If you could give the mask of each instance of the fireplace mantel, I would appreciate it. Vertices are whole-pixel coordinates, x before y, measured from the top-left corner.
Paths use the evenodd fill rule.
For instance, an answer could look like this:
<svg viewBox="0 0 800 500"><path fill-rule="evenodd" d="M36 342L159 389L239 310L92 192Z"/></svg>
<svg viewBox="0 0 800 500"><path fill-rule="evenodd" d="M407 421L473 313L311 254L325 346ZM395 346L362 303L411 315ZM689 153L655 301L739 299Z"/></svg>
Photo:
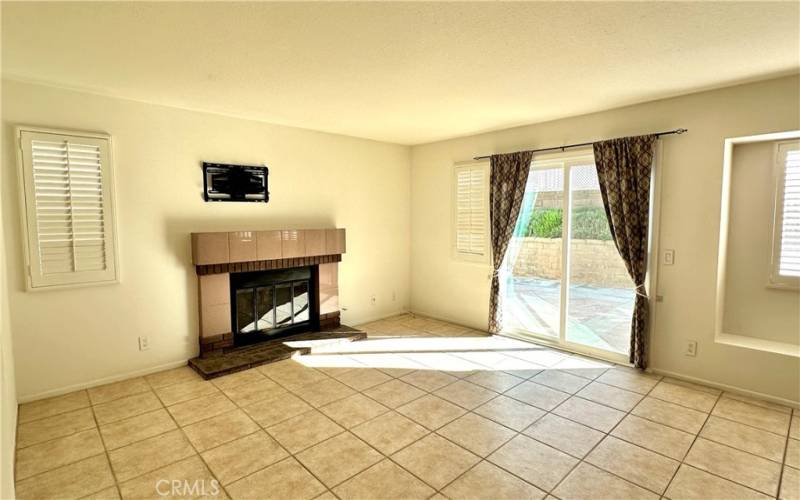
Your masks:
<svg viewBox="0 0 800 500"><path fill-rule="evenodd" d="M195 266L204 266L287 259L305 257L313 257L325 255L340 255L346 252L345 229L285 229L281 230L257 231L215 232L192 233L192 261Z"/></svg>
<svg viewBox="0 0 800 500"><path fill-rule="evenodd" d="M206 232L191 234L192 260L197 274L200 316L200 356L212 355L234 345L234 337L231 320L230 273L261 271L310 266L318 266L319 272L319 324L325 328L339 327L338 284L338 264L346 250L345 229L288 229L261 231Z"/></svg>

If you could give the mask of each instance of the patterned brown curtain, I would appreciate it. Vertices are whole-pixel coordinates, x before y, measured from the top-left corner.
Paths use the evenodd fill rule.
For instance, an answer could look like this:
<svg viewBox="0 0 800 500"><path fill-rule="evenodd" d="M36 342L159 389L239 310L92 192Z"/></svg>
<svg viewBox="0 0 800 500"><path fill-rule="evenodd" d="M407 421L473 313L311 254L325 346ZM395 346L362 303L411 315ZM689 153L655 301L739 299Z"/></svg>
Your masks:
<svg viewBox="0 0 800 500"><path fill-rule="evenodd" d="M601 193L614 242L636 287L636 296L631 328L630 362L639 368L646 369L646 353L648 314L648 297L644 286L647 267L650 185L654 145L657 135L646 135L616 139L594 143L594 155Z"/></svg>
<svg viewBox="0 0 800 500"><path fill-rule="evenodd" d="M493 333L499 332L502 328L502 301L499 275L519 214L526 187L532 156L532 152L518 152L491 156L490 191L490 215L491 237L493 256L493 271L490 296L489 321L488 330Z"/></svg>

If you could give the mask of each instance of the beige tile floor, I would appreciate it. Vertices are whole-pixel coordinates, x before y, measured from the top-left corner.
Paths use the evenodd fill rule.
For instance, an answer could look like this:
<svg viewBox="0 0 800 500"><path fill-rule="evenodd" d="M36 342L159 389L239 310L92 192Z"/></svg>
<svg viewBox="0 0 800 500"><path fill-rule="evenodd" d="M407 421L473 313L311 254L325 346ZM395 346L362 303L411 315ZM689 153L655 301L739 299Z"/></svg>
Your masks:
<svg viewBox="0 0 800 500"><path fill-rule="evenodd" d="M705 498L709 499L800 498L800 415L792 409L676 381L514 340L488 336L450 324L411 315L403 315L363 326L371 336L365 341L316 347L316 353L205 382L186 367L22 405L19 411L16 481L18 498L148 498L172 491L190 496L299 499L470 498L517 499Z"/></svg>

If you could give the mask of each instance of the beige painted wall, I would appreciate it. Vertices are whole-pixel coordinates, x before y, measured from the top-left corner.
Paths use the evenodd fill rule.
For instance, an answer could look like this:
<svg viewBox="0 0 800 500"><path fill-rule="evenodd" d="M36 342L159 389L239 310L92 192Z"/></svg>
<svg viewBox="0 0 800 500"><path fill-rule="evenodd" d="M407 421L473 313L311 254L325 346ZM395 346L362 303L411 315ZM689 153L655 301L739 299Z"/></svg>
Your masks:
<svg viewBox="0 0 800 500"><path fill-rule="evenodd" d="M7 286L7 267L5 246L6 234L6 224L0 226L0 499L14 499L14 456L16 432L17 402L14 361L12 345ZM0 188L4 185L5 179L0 178ZM0 203L0 220L4 211Z"/></svg>
<svg viewBox="0 0 800 500"><path fill-rule="evenodd" d="M347 252L340 266L340 296L344 322L354 324L405 310L409 302L410 188L409 151L407 147L158 106L9 81L3 85L3 143L2 178L3 225L8 229L9 293L14 338L17 384L20 401L52 391L185 361L197 353L198 319L195 273L190 263L190 231L333 227L347 228ZM108 132L114 137L119 253L122 281L116 285L30 293L24 291L22 251L13 129L15 123ZM271 200L268 204L202 202L201 161L269 164ZM143 353L138 350L137 337L147 334L152 347ZM374 293L377 305L369 303Z"/></svg>
<svg viewBox="0 0 800 500"><path fill-rule="evenodd" d="M788 400L800 401L800 359L714 343L713 324L720 206L723 142L725 138L800 128L800 79L789 77L674 98L588 115L418 146L412 149L411 215L412 237L412 310L455 321L477 328L485 328L488 311L489 267L452 260L451 253L451 170L454 162L467 160L476 155L558 145L686 127L690 133L662 139L661 223L659 233L661 248L676 250L676 264L658 267L658 292L664 299L656 308L655 330L652 334L651 368L693 378L734 386ZM698 340L698 355L694 357L683 356L686 340Z"/></svg>
<svg viewBox="0 0 800 500"><path fill-rule="evenodd" d="M773 142L737 144L733 151L729 229L728 236L723 324L723 332L796 345L800 344L800 293L796 290L783 290L767 287L772 244L772 221L774 201L774 180L775 147Z"/></svg>

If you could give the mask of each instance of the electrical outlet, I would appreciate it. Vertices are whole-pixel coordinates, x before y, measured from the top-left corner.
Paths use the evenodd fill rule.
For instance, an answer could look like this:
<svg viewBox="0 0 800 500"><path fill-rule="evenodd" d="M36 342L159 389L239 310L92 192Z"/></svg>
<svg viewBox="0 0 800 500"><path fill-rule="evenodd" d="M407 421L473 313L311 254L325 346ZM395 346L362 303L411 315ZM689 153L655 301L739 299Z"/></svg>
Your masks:
<svg viewBox="0 0 800 500"><path fill-rule="evenodd" d="M396 301L396 291L393 290L392 293L392 300L393 302Z"/></svg>
<svg viewBox="0 0 800 500"><path fill-rule="evenodd" d="M375 295L371 295L370 300L372 306L375 306L376 304L376 297Z"/></svg>
<svg viewBox="0 0 800 500"><path fill-rule="evenodd" d="M666 249L668 250L665 250L663 255L664 265L669 266L674 265L675 261L675 250L671 249Z"/></svg>
<svg viewBox="0 0 800 500"><path fill-rule="evenodd" d="M141 336L138 338L139 348L140 351L144 351L149 349L149 341L148 337L144 336Z"/></svg>
<svg viewBox="0 0 800 500"><path fill-rule="evenodd" d="M688 340L686 345L685 352L685 356L695 357L697 353L697 341L692 340Z"/></svg>

